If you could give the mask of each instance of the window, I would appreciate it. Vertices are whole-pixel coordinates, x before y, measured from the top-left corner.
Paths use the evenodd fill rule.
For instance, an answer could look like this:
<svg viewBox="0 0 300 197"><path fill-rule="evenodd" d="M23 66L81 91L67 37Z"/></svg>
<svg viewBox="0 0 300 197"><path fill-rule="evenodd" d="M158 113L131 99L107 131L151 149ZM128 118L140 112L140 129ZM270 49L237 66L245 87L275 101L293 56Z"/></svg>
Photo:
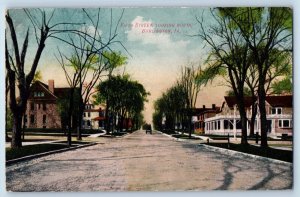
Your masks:
<svg viewBox="0 0 300 197"><path fill-rule="evenodd" d="M40 109L41 108L41 104L39 103L38 105L38 109Z"/></svg>
<svg viewBox="0 0 300 197"><path fill-rule="evenodd" d="M282 114L282 108L280 107L276 107L271 109L271 114Z"/></svg>
<svg viewBox="0 0 300 197"><path fill-rule="evenodd" d="M44 110L48 109L46 107L46 103L43 103L43 110Z"/></svg>
<svg viewBox="0 0 300 197"><path fill-rule="evenodd" d="M90 117L90 112L88 112L88 117Z"/></svg>
<svg viewBox="0 0 300 197"><path fill-rule="evenodd" d="M87 124L87 126L90 126L90 121L88 119Z"/></svg>
<svg viewBox="0 0 300 197"><path fill-rule="evenodd" d="M33 110L34 110L34 103L32 101L30 104L30 109Z"/></svg>
<svg viewBox="0 0 300 197"><path fill-rule="evenodd" d="M83 116L86 117L86 113L84 111Z"/></svg>
<svg viewBox="0 0 300 197"><path fill-rule="evenodd" d="M44 95L44 92L34 92L34 97L44 97L45 93Z"/></svg>
<svg viewBox="0 0 300 197"><path fill-rule="evenodd" d="M292 120L286 119L282 119L280 120L279 121L279 128L291 128L292 122Z"/></svg>
<svg viewBox="0 0 300 197"><path fill-rule="evenodd" d="M43 124L46 124L46 115L43 115Z"/></svg>
<svg viewBox="0 0 300 197"><path fill-rule="evenodd" d="M34 124L35 120L34 122L34 115L30 115L30 123L33 124Z"/></svg>

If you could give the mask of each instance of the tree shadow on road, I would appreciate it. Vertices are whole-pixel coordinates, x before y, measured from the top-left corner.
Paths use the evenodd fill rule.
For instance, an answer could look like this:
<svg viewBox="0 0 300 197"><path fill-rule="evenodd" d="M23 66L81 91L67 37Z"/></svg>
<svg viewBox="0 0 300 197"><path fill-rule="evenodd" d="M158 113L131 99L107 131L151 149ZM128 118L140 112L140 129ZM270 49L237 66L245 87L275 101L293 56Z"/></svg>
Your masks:
<svg viewBox="0 0 300 197"><path fill-rule="evenodd" d="M293 175L293 167L286 169L282 169L275 166L275 168L270 165L273 163L261 162L257 162L252 158L242 158L235 156L228 155L224 153L216 152L212 150L208 150L200 148L194 144L182 144L182 148L193 149L195 154L196 153L204 152L210 155L210 159L211 158L215 160L222 161L222 165L224 174L223 176L223 180L220 186L213 190L228 190L233 183L236 174L252 170L258 170L263 173L262 180L249 187L244 189L250 190L269 189L292 189L293 185L293 180L287 180L290 181L287 186L279 187L276 185L271 186L273 188L268 188L270 187L270 183L273 179L278 177L284 174L291 174L291 179L292 179ZM247 164L253 164L253 162L258 164L256 164L257 169L253 169L253 166ZM279 178L285 179L287 177L283 176ZM245 179L249 179L249 177L245 177ZM215 154L210 154L213 152ZM275 169L276 168L276 172Z"/></svg>

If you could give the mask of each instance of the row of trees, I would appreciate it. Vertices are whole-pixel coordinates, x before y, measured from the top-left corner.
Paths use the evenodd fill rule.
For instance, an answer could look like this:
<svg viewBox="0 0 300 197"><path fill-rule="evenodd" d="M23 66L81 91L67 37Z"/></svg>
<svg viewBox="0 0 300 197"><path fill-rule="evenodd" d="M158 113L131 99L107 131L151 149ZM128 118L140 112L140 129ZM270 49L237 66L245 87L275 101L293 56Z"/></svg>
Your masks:
<svg viewBox="0 0 300 197"><path fill-rule="evenodd" d="M131 79L129 75L118 75L114 76L111 76L106 80L102 82L97 86L98 92L95 96L95 103L109 103L109 105L106 105L106 113L107 121L105 125L108 133L115 130L115 128L122 132L124 128L128 129L129 125L127 124L131 124L132 128L136 129L140 128L144 121L143 118L142 112L144 108L144 104L147 100L148 93L143 86L143 85Z"/></svg>
<svg viewBox="0 0 300 197"><path fill-rule="evenodd" d="M153 123L155 128L161 130L161 129L170 130L175 130L175 126L180 127L184 131L188 131L190 138L192 133L193 128L192 123L192 118L199 92L203 84L200 80L201 71L200 68L196 67L192 64L191 65L183 67L182 68L180 77L174 85L170 88L158 99L154 103L154 107L155 111L153 114Z"/></svg>
<svg viewBox="0 0 300 197"><path fill-rule="evenodd" d="M201 83L211 81L216 75L223 75L232 89L237 101L238 108L241 119L242 131L242 144L247 144L247 119L244 100L246 87L250 90L250 94L253 98L253 105L258 97L257 103L260 115L261 133L261 147L268 147L267 138L267 124L265 100L271 86L275 93L282 92L279 87L283 84L287 87L291 87L289 76L280 82L276 81L278 77L284 75L291 76L292 26L292 11L288 8L219 8L217 9L212 9L210 13L215 21L206 27L202 17L201 19L197 18L200 28L198 36L210 47L210 52L207 61L207 67L200 78ZM251 121L251 131L254 132L254 122L257 108L253 107Z"/></svg>

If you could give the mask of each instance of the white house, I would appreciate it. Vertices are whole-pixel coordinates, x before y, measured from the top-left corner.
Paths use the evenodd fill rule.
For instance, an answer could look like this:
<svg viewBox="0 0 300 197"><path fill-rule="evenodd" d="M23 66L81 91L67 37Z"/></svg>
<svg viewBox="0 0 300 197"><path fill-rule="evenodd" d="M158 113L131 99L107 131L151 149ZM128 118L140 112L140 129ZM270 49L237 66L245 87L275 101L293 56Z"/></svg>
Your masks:
<svg viewBox="0 0 300 197"><path fill-rule="evenodd" d="M104 129L105 111L103 106L96 106L93 104L87 103L89 104L86 104L83 116L82 128L87 129Z"/></svg>
<svg viewBox="0 0 300 197"><path fill-rule="evenodd" d="M285 95L281 96L266 96L266 106L268 126L269 130L268 131L268 136L281 136L282 134L286 134L292 137L292 99L292 95ZM237 108L237 103L235 97L224 97L225 101L223 104L221 112L212 117L205 119L205 134L225 135L229 134L232 135L237 136L241 135L241 128L240 117L239 112ZM250 97L245 97L245 106L248 120L251 117L252 99L257 99ZM255 120L254 133L258 132L260 135L260 120L259 109ZM247 123L247 127L248 135L250 132L250 126L248 121Z"/></svg>

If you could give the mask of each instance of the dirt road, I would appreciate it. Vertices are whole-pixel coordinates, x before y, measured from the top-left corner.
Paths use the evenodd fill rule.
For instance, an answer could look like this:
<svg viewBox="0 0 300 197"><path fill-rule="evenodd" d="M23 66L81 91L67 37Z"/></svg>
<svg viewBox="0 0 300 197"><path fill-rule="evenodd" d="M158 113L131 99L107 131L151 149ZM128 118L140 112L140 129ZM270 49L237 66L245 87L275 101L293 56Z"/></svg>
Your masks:
<svg viewBox="0 0 300 197"><path fill-rule="evenodd" d="M245 157L229 156L225 154L214 152L198 146L196 141L190 142L183 142L175 141L155 131L153 135L147 134L143 131L139 131L121 138L101 138L101 143L97 145L85 148L52 155L6 167L7 183L7 190L12 191L170 191L203 190L219 190L236 189L240 190L249 189L291 189L293 180L293 168L289 165L257 160Z"/></svg>

